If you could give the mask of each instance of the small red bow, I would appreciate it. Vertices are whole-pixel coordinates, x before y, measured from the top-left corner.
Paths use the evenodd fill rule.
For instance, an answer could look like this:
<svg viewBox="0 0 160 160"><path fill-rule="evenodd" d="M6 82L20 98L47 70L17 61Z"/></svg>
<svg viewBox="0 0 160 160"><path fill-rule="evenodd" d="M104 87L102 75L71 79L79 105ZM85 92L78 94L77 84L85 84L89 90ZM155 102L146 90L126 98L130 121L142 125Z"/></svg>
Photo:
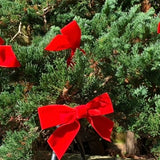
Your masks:
<svg viewBox="0 0 160 160"><path fill-rule="evenodd" d="M160 22L158 24L157 31L158 35L160 32Z"/></svg>
<svg viewBox="0 0 160 160"><path fill-rule="evenodd" d="M51 42L49 43L45 49L45 50L52 51L59 51L67 49L71 49L71 53L69 58L67 60L67 66L71 66L75 64L72 61L72 59L74 55L77 48L79 48L81 52L82 51L85 55L85 51L84 50L80 48L81 35L81 31L76 21L74 20L60 30L62 34L59 34L53 38Z"/></svg>
<svg viewBox="0 0 160 160"><path fill-rule="evenodd" d="M4 40L0 37L0 66L3 67L20 67L20 64L15 55L13 51L11 46L9 45L2 45L4 44Z"/></svg>
<svg viewBox="0 0 160 160"><path fill-rule="evenodd" d="M70 108L69 106L63 105L49 105L41 107L38 108L38 112L41 126L42 129L44 129L60 125L60 127L56 129L54 133L49 137L48 142L51 148L53 149L57 156L59 160L60 160L63 155L75 137L78 132L80 128L79 118L80 119L85 117L99 135L104 139L108 141L110 141L110 137L113 127L113 122L107 118L102 115L108 114L113 112L113 108L112 103L108 94L106 93L105 93L95 98L86 104L84 105L80 105L74 108Z"/></svg>

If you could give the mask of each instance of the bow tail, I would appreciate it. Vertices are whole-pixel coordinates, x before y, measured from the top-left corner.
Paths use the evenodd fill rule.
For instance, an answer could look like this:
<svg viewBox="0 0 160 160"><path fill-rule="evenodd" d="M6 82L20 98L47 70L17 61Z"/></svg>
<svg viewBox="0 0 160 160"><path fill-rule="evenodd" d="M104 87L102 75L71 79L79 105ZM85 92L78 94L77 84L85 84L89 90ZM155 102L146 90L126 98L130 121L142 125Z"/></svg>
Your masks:
<svg viewBox="0 0 160 160"><path fill-rule="evenodd" d="M78 121L76 121L70 124L64 125L63 125L56 129L54 133L49 137L48 142L48 143L52 149L53 149L57 156L59 160L60 160L63 155L66 151L69 146L75 137L78 132L80 128L80 125Z"/></svg>
<svg viewBox="0 0 160 160"><path fill-rule="evenodd" d="M83 49L79 48L79 49L85 56L86 53Z"/></svg>
<svg viewBox="0 0 160 160"><path fill-rule="evenodd" d="M87 119L92 126L99 135L104 139L110 142L111 141L110 138L114 123L109 119L103 116L96 116L92 117L88 117Z"/></svg>
<svg viewBox="0 0 160 160"><path fill-rule="evenodd" d="M73 57L74 57L75 51L73 50L71 50L71 53L67 60L67 67L70 67L68 66L73 67L75 63L72 61Z"/></svg>
<svg viewBox="0 0 160 160"><path fill-rule="evenodd" d="M0 45L3 45L5 42L0 36Z"/></svg>

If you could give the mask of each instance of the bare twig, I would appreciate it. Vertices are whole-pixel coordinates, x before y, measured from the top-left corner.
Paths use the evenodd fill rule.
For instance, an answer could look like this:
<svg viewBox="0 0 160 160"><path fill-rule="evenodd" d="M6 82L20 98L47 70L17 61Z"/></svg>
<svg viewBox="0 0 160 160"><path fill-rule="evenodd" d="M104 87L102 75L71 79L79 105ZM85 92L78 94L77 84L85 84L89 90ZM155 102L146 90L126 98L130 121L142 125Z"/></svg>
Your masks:
<svg viewBox="0 0 160 160"><path fill-rule="evenodd" d="M43 8L42 12L43 10L43 14L42 14L39 12L36 13L43 17L44 22L45 26L47 23L46 14L51 11L52 11L54 7L48 4L48 6L44 8Z"/></svg>
<svg viewBox="0 0 160 160"><path fill-rule="evenodd" d="M11 43L19 34L25 36L27 38L29 37L22 32L21 31L22 25L21 21L18 28L18 31L13 37L10 41Z"/></svg>

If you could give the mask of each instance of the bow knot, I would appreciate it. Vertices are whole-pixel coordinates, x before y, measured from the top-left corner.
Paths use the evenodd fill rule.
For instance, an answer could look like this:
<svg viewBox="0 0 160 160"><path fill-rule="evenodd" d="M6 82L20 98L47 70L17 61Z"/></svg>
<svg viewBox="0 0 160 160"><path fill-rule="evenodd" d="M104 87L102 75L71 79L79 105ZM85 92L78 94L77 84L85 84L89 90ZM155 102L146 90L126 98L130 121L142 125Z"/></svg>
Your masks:
<svg viewBox="0 0 160 160"><path fill-rule="evenodd" d="M59 160L60 160L63 155L77 134L80 128L80 126L79 119L84 118L88 119L87 120L99 135L104 139L108 141L110 141L110 137L112 130L113 126L113 122L106 117L102 116L113 112L113 108L112 103L108 94L106 93L105 93L95 98L86 104L84 105L80 105L74 108L68 107L70 106L60 105L51 105L40 107L38 108L38 112L42 129L44 129L59 125L59 126L49 138L48 141L49 144L56 154Z"/></svg>
<svg viewBox="0 0 160 160"><path fill-rule="evenodd" d="M76 113L76 117L77 119L86 118L88 113L87 110L87 105L80 105L76 107L75 106Z"/></svg>

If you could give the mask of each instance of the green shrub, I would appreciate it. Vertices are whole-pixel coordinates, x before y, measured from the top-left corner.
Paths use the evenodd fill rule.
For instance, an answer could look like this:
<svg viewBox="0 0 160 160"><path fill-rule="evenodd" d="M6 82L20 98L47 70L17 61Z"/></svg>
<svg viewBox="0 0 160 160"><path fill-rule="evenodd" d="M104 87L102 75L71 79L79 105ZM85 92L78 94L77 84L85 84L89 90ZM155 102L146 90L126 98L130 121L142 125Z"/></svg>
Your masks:
<svg viewBox="0 0 160 160"><path fill-rule="evenodd" d="M25 158L29 160L35 153L33 150L33 142L41 143L41 147L45 148L44 143L48 137L49 131L40 131L39 120L37 114L37 107L50 104L65 104L73 106L80 104L84 104L96 96L104 92L108 92L111 97L114 107L114 120L122 130L132 130L140 138L147 138L147 144L151 143L154 139L156 143L149 147L149 151L156 154L159 149L158 139L160 138L160 86L160 64L159 52L160 48L160 38L157 32L157 25L160 20L158 11L153 4L151 8L145 13L141 11L141 0L124 1L118 0L94 1L94 5L87 1L76 1L72 0L52 1L21 1L13 1L7 0L1 4L0 17L0 32L2 36L7 38L6 40L7 44L12 44L14 51L22 66L20 68L12 69L1 68L0 71L0 126L4 132L0 131L0 139L3 139L0 149L0 158L5 160L10 159L20 159ZM71 51L67 50L56 52L50 52L43 50L54 36L60 33L60 29L74 18L77 22L82 30L81 48L85 49L86 55L77 50L74 57L75 65L73 68L67 68L66 60ZM22 31L26 36L20 34L12 41L10 41L18 30L18 26L22 21ZM47 13L43 14L43 8L47 8ZM42 135L43 138L41 142L39 140ZM24 40L28 35L28 41ZM11 8L9 13L7 7Z"/></svg>

